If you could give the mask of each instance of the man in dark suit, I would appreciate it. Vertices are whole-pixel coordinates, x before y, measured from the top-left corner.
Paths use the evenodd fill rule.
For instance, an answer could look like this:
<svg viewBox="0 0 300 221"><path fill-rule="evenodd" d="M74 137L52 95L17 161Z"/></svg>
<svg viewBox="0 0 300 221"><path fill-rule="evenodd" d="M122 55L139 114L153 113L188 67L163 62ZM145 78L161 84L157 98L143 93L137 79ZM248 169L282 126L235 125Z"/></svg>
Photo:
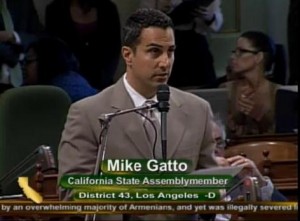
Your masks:
<svg viewBox="0 0 300 221"><path fill-rule="evenodd" d="M98 139L101 129L98 119L103 114L140 106L147 100L157 101L156 94L158 85L167 83L173 65L175 44L173 25L171 19L166 15L158 10L152 9L139 9L130 16L125 25L122 52L126 65L126 74L115 84L96 95L82 100L72 105L69 112L59 147L58 159L59 165L59 179L65 174L92 174L94 170L99 143ZM167 152L167 159L185 159L191 161L190 171L198 169L217 166L214 156L215 143L212 137L211 128L211 110L208 102L192 94L170 87L170 109L168 113L167 132L168 143ZM153 159L153 143L149 140L144 124L145 119L135 113L117 116L111 121L107 140L107 148L105 154L105 159ZM194 215L163 215L153 214L143 216L131 215L132 220L194 220L198 218ZM71 192L62 189L59 196L63 200L71 200ZM154 110L154 115L159 122L159 113ZM112 220L120 220L121 216L115 215ZM157 158L162 159L157 154ZM107 220L108 216L103 218Z"/></svg>
<svg viewBox="0 0 300 221"><path fill-rule="evenodd" d="M37 13L35 9L34 4L32 0L8 0L0 0L0 68L0 84L3 83L3 88L10 84L10 76L12 69L17 65L20 58L20 54L26 46L35 39L37 33L42 32L42 27L39 21Z"/></svg>
<svg viewBox="0 0 300 221"><path fill-rule="evenodd" d="M91 86L99 90L101 90L113 84L113 78L117 69L120 56L121 40L121 34L119 14L117 7L114 1L108 0L55 0L46 7L45 22L45 27L48 33L49 33L64 40L74 53L78 60L80 65L80 72L88 81Z"/></svg>

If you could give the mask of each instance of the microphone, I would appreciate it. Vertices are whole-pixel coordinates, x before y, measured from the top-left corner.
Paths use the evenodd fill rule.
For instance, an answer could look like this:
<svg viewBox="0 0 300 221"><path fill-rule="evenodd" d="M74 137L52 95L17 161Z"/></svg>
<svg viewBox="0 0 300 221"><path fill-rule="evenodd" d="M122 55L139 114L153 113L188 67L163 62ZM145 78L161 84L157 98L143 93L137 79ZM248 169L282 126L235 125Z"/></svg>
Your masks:
<svg viewBox="0 0 300 221"><path fill-rule="evenodd" d="M158 86L157 95L158 104L157 107L159 111L160 113L161 111L161 140L162 154L163 160L166 160L167 158L167 113L169 110L169 101L170 95L169 86L165 84L163 84Z"/></svg>

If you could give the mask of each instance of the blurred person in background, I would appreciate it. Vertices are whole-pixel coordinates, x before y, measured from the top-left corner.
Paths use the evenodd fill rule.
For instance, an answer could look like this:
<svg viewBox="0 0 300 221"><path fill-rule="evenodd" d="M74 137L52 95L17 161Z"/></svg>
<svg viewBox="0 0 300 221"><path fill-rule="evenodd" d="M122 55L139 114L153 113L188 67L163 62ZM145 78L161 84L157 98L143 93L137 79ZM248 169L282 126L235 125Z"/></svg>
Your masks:
<svg viewBox="0 0 300 221"><path fill-rule="evenodd" d="M121 43L119 13L115 4L109 0L55 0L46 7L45 25L47 32L65 41L74 53L78 60L80 67L80 71L82 74L95 89L102 90L113 83L113 78L117 68L120 55Z"/></svg>
<svg viewBox="0 0 300 221"><path fill-rule="evenodd" d="M1 93L10 88L20 86L22 83L22 71L19 62L22 58L22 54L24 49L33 41L37 38L38 34L42 32L43 28L39 21L36 9L32 0L0 0L0 93Z"/></svg>
<svg viewBox="0 0 300 221"><path fill-rule="evenodd" d="M212 32L217 32L221 29L223 22L223 15L220 8L221 0L142 0L140 6L141 7L149 7L158 9L164 12L170 16L174 24L175 28L176 45L174 66L168 83L172 86L185 89L196 88L209 88L217 86L215 69L214 71L213 57L210 51L206 35Z"/></svg>
<svg viewBox="0 0 300 221"><path fill-rule="evenodd" d="M240 173L238 179L242 179L246 176L253 176L257 178L259 185L261 189L261 194L262 200L271 201L269 200L276 201L287 201L287 198L280 193L274 186L270 178L266 176L263 176L259 170L254 162L249 158L238 155L226 158L225 159L226 140L226 134L225 127L219 119L215 118L212 122L212 128L213 138L215 139L216 145L215 153L216 157L216 162L217 160L219 166L225 167L232 166L243 166L244 170ZM241 192L237 193L241 195Z"/></svg>
<svg viewBox="0 0 300 221"><path fill-rule="evenodd" d="M227 158L225 158L226 138L226 134L225 127L221 121L221 120L215 117L212 122L212 135L215 140L216 144L215 155L216 160L219 166L223 167L234 166L243 166L244 168L242 172L234 178L234 182L238 183L242 179L247 176L253 176L257 178L259 183L261 195L261 199L265 201L288 201L286 197L279 192L274 186L270 178L262 175L258 169L256 165L251 159L238 155ZM243 197L243 187L244 186L240 185L230 193L223 200L227 202L234 200L245 200ZM217 214L213 220L216 221L239 220L235 215L227 214Z"/></svg>
<svg viewBox="0 0 300 221"><path fill-rule="evenodd" d="M275 51L275 47L271 38L262 32L254 31L249 31L242 34L238 39L236 43L236 47L232 52L230 60L230 70L236 79L227 84L229 92L228 133L229 131L229 136L235 136L270 133L274 133L275 127L274 123L275 101L276 92L279 86L278 84L273 83L266 79L266 75L272 68Z"/></svg>
<svg viewBox="0 0 300 221"><path fill-rule="evenodd" d="M53 85L62 88L70 96L72 103L86 97L96 94L98 91L91 86L84 77L80 75L77 60L71 51L64 42L58 39L49 37L44 37L31 44L28 48L24 61L24 85Z"/></svg>

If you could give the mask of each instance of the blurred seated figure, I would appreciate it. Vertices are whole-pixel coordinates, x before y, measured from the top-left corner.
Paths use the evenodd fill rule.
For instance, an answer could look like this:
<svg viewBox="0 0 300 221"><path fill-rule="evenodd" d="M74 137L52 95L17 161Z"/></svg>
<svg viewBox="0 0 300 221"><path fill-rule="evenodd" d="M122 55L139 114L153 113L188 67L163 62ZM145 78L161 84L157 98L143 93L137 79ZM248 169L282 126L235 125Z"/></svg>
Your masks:
<svg viewBox="0 0 300 221"><path fill-rule="evenodd" d="M274 53L275 47L273 41L264 33L256 31L249 31L242 34L237 40L236 47L232 52L230 59L230 71L235 79L227 84L229 95L228 125L228 132L230 137L236 136L261 134L270 133L274 133L275 126L274 122L275 102L275 97L277 89L279 85L271 82L266 79L266 74L271 70L274 58Z"/></svg>
<svg viewBox="0 0 300 221"><path fill-rule="evenodd" d="M275 52L272 66L271 70L269 70L267 76L266 74L266 79L274 83L280 84L282 85L286 85L287 66L286 61L286 57L284 47L282 44L275 44ZM240 75L233 72L232 71L230 66L230 62L229 61L227 66L225 70L226 72L224 76L218 78L217 81L216 85L221 88L226 86L228 83L240 77Z"/></svg>
<svg viewBox="0 0 300 221"><path fill-rule="evenodd" d="M237 183L247 176L252 176L257 177L261 191L261 199L267 201L287 201L287 198L280 193L274 186L270 179L267 177L262 176L258 169L253 161L242 156L238 155L229 158L225 158L226 139L226 135L225 128L221 121L216 117L212 122L212 131L213 137L216 143L215 155L218 165L222 167L235 166L242 166L245 168L239 175L234 178L234 184ZM243 197L243 191L242 186L240 186L230 192L223 200L227 202L235 200L239 200L242 195ZM214 221L220 221L239 220L235 215L229 214L216 214Z"/></svg>
<svg viewBox="0 0 300 221"><path fill-rule="evenodd" d="M173 67L171 75L168 81L168 84L175 87L183 89L210 88L214 88L216 85L216 75L214 67L214 61L207 38L208 34L220 31L223 24L223 14L221 10L221 0L142 0L140 6L141 7L149 7L158 9L164 12L170 16L174 24L176 45L174 66Z"/></svg>
<svg viewBox="0 0 300 221"><path fill-rule="evenodd" d="M61 88L67 92L73 102L77 101L83 98L96 94L97 90L92 87L83 76L81 76L78 70L78 63L75 57L69 48L65 44L63 41L55 38L44 37L31 44L28 48L24 62L24 85L53 85Z"/></svg>
<svg viewBox="0 0 300 221"><path fill-rule="evenodd" d="M54 0L46 7L45 18L45 28L48 33L65 41L74 53L80 64L80 72L94 88L101 90L109 86L113 83L113 78L118 66L121 49L121 33L119 13L115 1L107 0Z"/></svg>
<svg viewBox="0 0 300 221"><path fill-rule="evenodd" d="M23 49L28 46L29 43L36 39L39 34L43 31L43 28L39 21L36 9L33 0L0 0L0 93L4 92L4 91L13 87L19 87L22 83L22 73L19 61L22 57Z"/></svg>
<svg viewBox="0 0 300 221"><path fill-rule="evenodd" d="M280 193L274 186L272 182L269 177L263 176L254 162L248 158L238 155L227 158L224 157L225 153L226 141L226 135L224 127L220 121L216 119L216 120L212 122L213 126L212 127L213 138L215 139L216 143L216 148L215 153L217 162L219 166L243 166L244 170L239 174L239 179L243 179L246 176L252 176L257 177L261 191L261 199L265 201L287 201L287 198ZM237 193L233 192L233 195Z"/></svg>

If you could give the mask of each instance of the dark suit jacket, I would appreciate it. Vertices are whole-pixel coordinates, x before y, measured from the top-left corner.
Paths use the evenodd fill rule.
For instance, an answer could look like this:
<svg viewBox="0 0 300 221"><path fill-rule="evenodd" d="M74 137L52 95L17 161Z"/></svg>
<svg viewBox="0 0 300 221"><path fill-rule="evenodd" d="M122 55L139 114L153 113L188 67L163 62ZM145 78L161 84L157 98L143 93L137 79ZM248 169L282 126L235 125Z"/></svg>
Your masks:
<svg viewBox="0 0 300 221"><path fill-rule="evenodd" d="M36 10L34 6L33 0L7 0L7 6L12 18L14 24L14 28L15 30L19 35L24 46L24 47L28 46L30 42L32 42L35 38L36 34L41 32L43 28L39 21L38 15ZM0 19L0 30L4 30L4 26L2 16L1 14Z"/></svg>
<svg viewBox="0 0 300 221"><path fill-rule="evenodd" d="M21 40L21 45L12 44L4 42L0 42L0 67L4 63L10 66L10 67L14 67L18 62L20 53L24 51L27 46L36 39L36 34L41 33L42 31L42 27L39 21L39 19L32 0L7 0L7 7L12 18L14 25L14 30L19 36ZM3 19L0 13L0 30L5 30Z"/></svg>
<svg viewBox="0 0 300 221"><path fill-rule="evenodd" d="M56 0L49 4L46 9L46 30L50 33L64 40L71 48L78 59L80 64L80 71L93 87L101 90L113 83L113 77L117 68L120 54L121 43L119 13L114 3L109 0L96 1L96 6L98 13L97 29L95 33L91 35L88 40L82 40L75 27L70 14L70 0Z"/></svg>
<svg viewBox="0 0 300 221"><path fill-rule="evenodd" d="M123 77L116 84L96 95L82 100L72 105L69 112L59 147L58 155L59 169L59 179L62 175L69 174L92 174L94 170L99 142L98 140L101 129L98 118L102 114L135 107L123 83ZM192 94L178 90L174 88L170 88L170 109L168 113L167 132L168 142L167 159L189 159L192 163L190 170L217 166L214 157L214 153L215 143L212 137L210 120L211 112L208 102ZM148 142L141 117L135 113L130 113L113 118L111 122L108 134L107 146L105 158L116 159L153 159L152 145ZM179 215L151 215L147 216L141 216L138 220L193 220L194 216L188 215L179 216ZM70 193L62 190L60 194L61 199L70 200ZM113 220L121 220L120 216Z"/></svg>

